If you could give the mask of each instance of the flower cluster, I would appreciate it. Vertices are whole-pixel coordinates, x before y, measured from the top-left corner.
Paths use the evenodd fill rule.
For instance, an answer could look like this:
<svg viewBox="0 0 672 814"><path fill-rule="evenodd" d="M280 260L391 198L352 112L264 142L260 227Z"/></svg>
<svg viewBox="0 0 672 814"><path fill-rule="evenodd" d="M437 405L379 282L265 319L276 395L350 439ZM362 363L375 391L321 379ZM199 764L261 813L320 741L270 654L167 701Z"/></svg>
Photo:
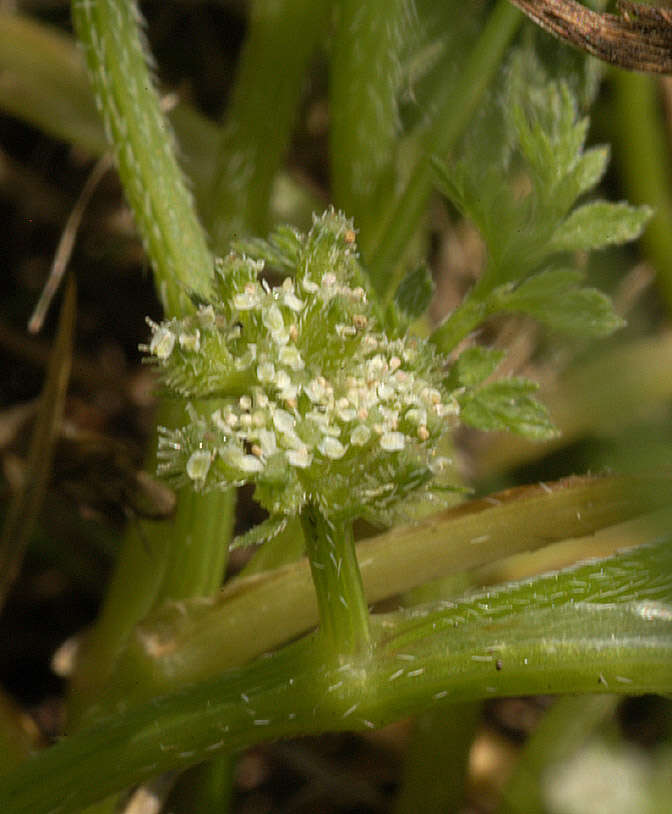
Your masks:
<svg viewBox="0 0 672 814"><path fill-rule="evenodd" d="M436 452L437 440L454 427L460 407L443 383L441 360L431 346L414 337L388 338L369 299L357 257L354 230L347 218L331 210L316 218L309 234L283 232L282 265L295 271L274 287L263 277L264 257L277 258L279 244L257 244L261 258L233 253L217 264L214 298L189 317L153 324L148 350L158 364L167 387L193 400L187 427L162 430L159 450L160 472L191 483L200 490L225 488L251 481L256 485L255 497L273 515L294 515L307 500L318 502L325 511L376 517L412 491L430 483L447 465Z"/></svg>

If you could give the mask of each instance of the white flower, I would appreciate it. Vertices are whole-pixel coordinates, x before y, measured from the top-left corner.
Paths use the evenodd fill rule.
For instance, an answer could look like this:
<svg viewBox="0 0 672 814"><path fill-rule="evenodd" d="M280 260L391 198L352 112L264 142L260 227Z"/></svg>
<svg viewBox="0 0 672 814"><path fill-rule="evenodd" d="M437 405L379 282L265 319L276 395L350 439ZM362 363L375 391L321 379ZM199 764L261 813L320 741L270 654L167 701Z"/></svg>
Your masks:
<svg viewBox="0 0 672 814"><path fill-rule="evenodd" d="M281 311L277 304L273 303L271 305L265 308L262 313L262 322L272 335L281 333L284 329L284 320Z"/></svg>
<svg viewBox="0 0 672 814"><path fill-rule="evenodd" d="M343 457L346 451L346 449L341 442L337 439L330 436L326 436L319 442L318 449L321 454L333 460L337 460Z"/></svg>
<svg viewBox="0 0 672 814"><path fill-rule="evenodd" d="M291 466L299 468L307 468L312 462L312 456L306 446L304 446L297 449L291 449L286 451L287 460Z"/></svg>
<svg viewBox="0 0 672 814"><path fill-rule="evenodd" d="M380 439L380 445L382 449L388 452L399 451L403 449L405 445L405 437L403 433L399 432L385 432Z"/></svg>
<svg viewBox="0 0 672 814"><path fill-rule="evenodd" d="M234 364L235 369L240 371L248 369L256 359L257 347L255 343L249 343L241 356L235 359Z"/></svg>
<svg viewBox="0 0 672 814"><path fill-rule="evenodd" d="M352 445L362 446L366 444L372 434L370 430L365 424L360 424L355 428L351 434L350 438Z"/></svg>
<svg viewBox="0 0 672 814"><path fill-rule="evenodd" d="M197 450L191 454L186 465L186 472L189 478L194 481L203 481L206 477L210 467L212 458L210 452L206 450Z"/></svg>
<svg viewBox="0 0 672 814"><path fill-rule="evenodd" d="M258 285L251 283L247 283L243 292L238 293L233 296L233 304L236 309L240 311L244 311L253 309L259 306L261 302L259 289Z"/></svg>
<svg viewBox="0 0 672 814"><path fill-rule="evenodd" d="M285 292L282 296L282 303L287 307L293 311L299 313L303 308L305 303L292 292Z"/></svg>
<svg viewBox="0 0 672 814"><path fill-rule="evenodd" d="M263 471L264 465L255 455L246 454L236 447L227 447L222 454L223 459L233 468L238 470L243 473L248 474L253 474Z"/></svg>
<svg viewBox="0 0 672 814"><path fill-rule="evenodd" d="M416 426L426 425L427 419L427 414L425 409L413 407L406 412L404 417L406 421Z"/></svg>
<svg viewBox="0 0 672 814"><path fill-rule="evenodd" d="M259 364L257 368L257 377L260 383L268 383L274 380L275 374L276 373L275 368L272 362L266 361Z"/></svg>
<svg viewBox="0 0 672 814"><path fill-rule="evenodd" d="M280 362L295 371L301 370L305 367L305 363L298 349L293 345L287 345L280 349L278 358Z"/></svg>
<svg viewBox="0 0 672 814"><path fill-rule="evenodd" d="M288 412L278 407L273 414L273 423L278 432L289 435L289 434L293 433L295 422L294 417Z"/></svg>
<svg viewBox="0 0 672 814"><path fill-rule="evenodd" d="M340 420L347 423L354 420L357 416L357 411L350 404L349 400L346 398L340 398L336 404L336 414Z"/></svg>
<svg viewBox="0 0 672 814"><path fill-rule="evenodd" d="M283 390L287 388L292 384L291 379L285 370L280 370L275 374L274 383L279 390Z"/></svg>
<svg viewBox="0 0 672 814"><path fill-rule="evenodd" d="M344 481L351 492L354 506L370 500L374 515L384 494L393 499L395 461L402 449L412 463L440 471L445 465L431 447L451 427L458 402L444 390L443 360L421 340L406 335L390 339L385 333L376 308L369 304L356 265L353 228L345 218L332 212L314 221L317 232L305 237L295 233L307 250L287 256L300 259L292 275L275 288L258 274L263 266L242 255L231 254L218 265L216 290L225 301L198 308L196 313L158 325L152 323L151 353L167 373L166 383L194 402L192 419L200 424L177 430L161 442L162 467L167 474L184 471L196 488L222 488L248 481L258 483L258 496L269 513L296 513L309 500L342 512Z"/></svg>
<svg viewBox="0 0 672 814"><path fill-rule="evenodd" d="M440 404L441 400L441 395L439 391L433 388L426 387L421 390L421 396L425 401L429 401L431 404L436 405Z"/></svg>
<svg viewBox="0 0 672 814"><path fill-rule="evenodd" d="M384 382L379 384L377 388L377 392L378 398L382 401L388 401L394 397L395 392L394 388Z"/></svg>
<svg viewBox="0 0 672 814"><path fill-rule="evenodd" d="M273 454L277 451L276 437L274 432L264 429L259 429L258 438L261 449L264 456L269 456Z"/></svg>
<svg viewBox="0 0 672 814"><path fill-rule="evenodd" d="M175 336L171 330L164 326L158 326L154 331L151 339L149 349L151 353L161 360L166 360L171 354L175 344Z"/></svg>
<svg viewBox="0 0 672 814"><path fill-rule="evenodd" d="M431 471L434 475L438 475L442 473L448 469L452 462L448 457L438 456L429 463L429 467Z"/></svg>
<svg viewBox="0 0 672 814"><path fill-rule="evenodd" d="M319 404L323 404L327 402L331 393L333 392L331 387L324 377L318 376L310 381L304 389L305 393L313 403Z"/></svg>

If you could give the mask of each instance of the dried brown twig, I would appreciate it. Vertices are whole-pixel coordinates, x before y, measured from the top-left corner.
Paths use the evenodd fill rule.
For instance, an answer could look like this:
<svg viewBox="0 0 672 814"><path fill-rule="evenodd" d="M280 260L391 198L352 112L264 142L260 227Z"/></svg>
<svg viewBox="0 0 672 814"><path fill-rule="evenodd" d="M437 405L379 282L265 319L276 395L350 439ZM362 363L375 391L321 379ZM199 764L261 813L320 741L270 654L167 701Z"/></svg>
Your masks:
<svg viewBox="0 0 672 814"><path fill-rule="evenodd" d="M550 33L605 61L623 68L654 73L672 73L672 9L619 0L617 7L620 14L600 13L590 10L574 0L510 0L531 19Z"/></svg>

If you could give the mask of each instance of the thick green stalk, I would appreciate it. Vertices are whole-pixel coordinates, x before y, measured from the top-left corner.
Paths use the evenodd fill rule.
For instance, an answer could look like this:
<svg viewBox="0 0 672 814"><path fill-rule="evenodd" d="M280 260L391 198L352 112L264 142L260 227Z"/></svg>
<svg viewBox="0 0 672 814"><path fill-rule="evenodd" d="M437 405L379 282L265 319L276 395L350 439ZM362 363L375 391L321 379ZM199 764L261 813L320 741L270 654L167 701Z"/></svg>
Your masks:
<svg viewBox="0 0 672 814"><path fill-rule="evenodd" d="M398 103L402 73L402 51L413 23L413 13L409 0L341 0L336 7L338 13L335 31L331 41L330 88L330 122L329 135L332 193L335 204L353 218L359 230L358 243L366 256L370 233L379 217L381 207L375 205L380 185L392 169L400 127Z"/></svg>
<svg viewBox="0 0 672 814"><path fill-rule="evenodd" d="M444 97L436 100L437 114L424 140L424 147L405 189L393 202L391 212L384 217L385 227L374 250L367 259L373 286L381 295L386 296L393 292L396 279L395 270L424 211L432 188L433 171L429 159L430 154L444 156L449 152L463 133L500 65L505 53L523 18L521 14L506 0L499 0L489 17L485 28L464 66L458 86L450 88Z"/></svg>
<svg viewBox="0 0 672 814"><path fill-rule="evenodd" d="M672 689L672 550L668 539L618 556L477 595L438 609L410 610L384 616L376 627L376 646L369 660L338 664L321 661L322 643L312 636L252 665L122 712L44 751L0 781L0 800L5 814L39 814L55 810L65 814L159 773L193 765L218 753L281 737L325 731L366 729L421 712L441 700L456 702L484 697L541 693L669 693Z"/></svg>
<svg viewBox="0 0 672 814"><path fill-rule="evenodd" d="M329 15L331 0L254 0L251 7L248 36L241 59L217 158L209 219L214 246L220 254L227 252L230 239L237 233L264 234L268 227L268 213L271 188L288 144L309 61L325 30Z"/></svg>
<svg viewBox="0 0 672 814"><path fill-rule="evenodd" d="M356 554L351 520L336 521L325 515L315 504L309 504L302 512L302 523L306 544L306 549L317 600L320 629L325 648L332 657L342 661L367 655L370 645L369 614Z"/></svg>
<svg viewBox="0 0 672 814"><path fill-rule="evenodd" d="M205 234L198 221L193 202L176 159L171 127L161 109L160 99L149 69L150 58L142 35L140 14L134 0L73 0L72 13L74 27L83 46L98 108L103 118L107 137L114 150L115 158L126 195L156 274L156 284L166 312L171 315L182 313L189 305L185 292L191 290L204 294L208 290L213 264Z"/></svg>
<svg viewBox="0 0 672 814"><path fill-rule="evenodd" d="M171 535L177 541L168 553L161 588L155 600L155 607L166 601L174 601L189 597L204 597L214 595L220 588L228 560L229 545L232 538L234 521L235 490L197 494L188 486L179 492L179 507L171 529Z"/></svg>
<svg viewBox="0 0 672 814"><path fill-rule="evenodd" d="M662 516L640 516L646 501L659 505L670 506L670 487L666 479L617 479L574 480L563 484L546 484L511 495L501 494L434 517L410 527L399 528L357 545L357 552L368 603L378 602L424 583L509 557L516 552L529 552L572 537L579 537L568 551L561 552L562 561L545 561L529 574L558 567L584 557L605 556L625 547L649 541L669 524L669 511L663 509ZM309 565L305 559L272 572L230 582L216 600L181 603L158 610L133 632L111 675L107 697L98 699L101 707L90 711L89 721L112 709L122 697L130 704L173 691L243 664L313 628L318 622L318 610ZM485 574L486 584L492 584L492 574Z"/></svg>

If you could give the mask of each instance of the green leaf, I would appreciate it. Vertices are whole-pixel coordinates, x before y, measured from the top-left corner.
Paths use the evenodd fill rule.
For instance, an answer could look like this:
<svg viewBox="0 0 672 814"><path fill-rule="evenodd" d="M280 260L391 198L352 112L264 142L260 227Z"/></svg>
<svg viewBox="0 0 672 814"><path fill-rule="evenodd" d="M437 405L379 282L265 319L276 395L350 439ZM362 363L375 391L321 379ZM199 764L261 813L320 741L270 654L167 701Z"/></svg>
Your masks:
<svg viewBox="0 0 672 814"><path fill-rule="evenodd" d="M394 300L398 308L406 317L410 321L417 319L425 313L432 299L434 292L434 284L430 270L423 264L406 275L399 284L394 296Z"/></svg>
<svg viewBox="0 0 672 814"><path fill-rule="evenodd" d="M636 239L641 233L653 210L646 206L635 207L625 203L611 203L604 201L596 201L584 205L574 210L556 230L549 244L549 251L569 251L599 249L611 245L624 243Z"/></svg>
<svg viewBox="0 0 672 814"><path fill-rule="evenodd" d="M473 388L482 382L493 373L506 354L502 351L476 346L464 351L459 357L451 368L447 381L448 386L453 389L461 386Z"/></svg>
<svg viewBox="0 0 672 814"><path fill-rule="evenodd" d="M571 176L575 185L575 198L590 190L602 179L608 163L609 157L609 148L605 145L601 145L587 150L581 157L571 173Z"/></svg>
<svg viewBox="0 0 672 814"><path fill-rule="evenodd" d="M461 418L464 423L477 429L488 431L503 431L507 430L532 439L547 439L556 435L557 431L550 419L546 408L531 395L538 387L536 383L523 379L512 378L487 384L474 393L467 394L461 401Z"/></svg>
<svg viewBox="0 0 672 814"><path fill-rule="evenodd" d="M493 308L527 314L548 327L568 334L589 337L604 337L626 324L615 312L609 298L594 288L578 287L584 275L579 270L565 269L546 270L533 276L513 289L509 287L497 289L492 293Z"/></svg>
<svg viewBox="0 0 672 814"><path fill-rule="evenodd" d="M581 155L589 124L587 117L577 119L577 104L566 82L551 82L541 87L532 87L527 92L524 85L518 85L518 92L523 98L513 99L512 123L522 155L535 175L544 200L562 178L570 173Z"/></svg>
<svg viewBox="0 0 672 814"><path fill-rule="evenodd" d="M512 192L503 168L491 167L483 169L465 160L450 167L434 156L432 163L438 188L451 202L462 215L472 221L479 231L487 246L490 257L489 269L493 267L493 258L497 258L501 253L500 246L508 241L507 234L520 235L521 219L519 209L514 203Z"/></svg>
<svg viewBox="0 0 672 814"><path fill-rule="evenodd" d="M559 253L582 251L623 243L638 237L651 213L647 207L632 207L625 203L592 202L571 210L580 196L591 190L603 175L610 151L605 146L583 151L589 120L578 115L578 105L567 83L546 81L541 65L531 80L525 54L514 59L506 92L504 126L508 132L501 158L483 166L476 149L449 168L437 161L433 162L440 188L465 217L472 219L486 243L488 260L482 276L459 307L439 326L430 339L446 354L483 323L501 311L526 313L554 330L591 337L605 336L623 325L606 296L594 289L581 287L582 274L566 270L548 271L550 257Z"/></svg>

